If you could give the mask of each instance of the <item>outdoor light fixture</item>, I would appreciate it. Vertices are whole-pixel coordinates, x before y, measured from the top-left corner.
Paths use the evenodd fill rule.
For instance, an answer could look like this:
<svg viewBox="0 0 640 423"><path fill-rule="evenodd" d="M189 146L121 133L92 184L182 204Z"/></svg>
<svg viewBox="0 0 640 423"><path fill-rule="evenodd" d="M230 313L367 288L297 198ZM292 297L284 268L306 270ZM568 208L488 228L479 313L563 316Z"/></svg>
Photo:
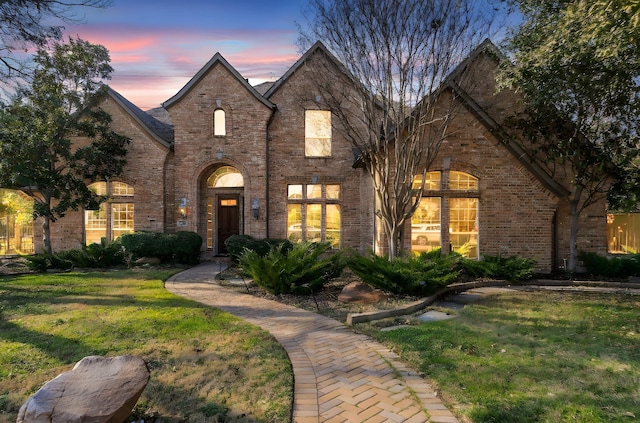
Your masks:
<svg viewBox="0 0 640 423"><path fill-rule="evenodd" d="M178 209L180 218L180 220L186 220L187 216L187 200L186 198L182 198Z"/></svg>
<svg viewBox="0 0 640 423"><path fill-rule="evenodd" d="M224 155L224 153L222 149L219 149L217 152L217 158L218 160L222 160L222 159Z"/></svg>
<svg viewBox="0 0 640 423"><path fill-rule="evenodd" d="M253 199L252 202L251 209L252 215L254 219L258 219L259 217L259 200L257 199Z"/></svg>

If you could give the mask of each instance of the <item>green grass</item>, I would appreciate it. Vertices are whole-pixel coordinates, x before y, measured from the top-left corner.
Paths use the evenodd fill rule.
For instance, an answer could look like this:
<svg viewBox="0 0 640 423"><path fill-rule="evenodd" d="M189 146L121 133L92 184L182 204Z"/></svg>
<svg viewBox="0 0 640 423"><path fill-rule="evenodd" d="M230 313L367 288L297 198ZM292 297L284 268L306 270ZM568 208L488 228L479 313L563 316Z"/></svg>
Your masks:
<svg viewBox="0 0 640 423"><path fill-rule="evenodd" d="M391 346L436 384L441 396L462 421L487 422L628 422L640 419L640 298L636 296L619 296L560 293L519 293L515 292L490 297L478 303L466 306L455 319L386 332L381 332L364 327L360 328Z"/></svg>
<svg viewBox="0 0 640 423"><path fill-rule="evenodd" d="M293 377L287 356L283 349L268 333L229 314L174 295L165 290L163 283L174 271L122 271L52 274L0 277L0 422L15 422L19 407L46 382L62 372L70 370L77 361L88 355L138 355L144 358L151 372L151 378L134 411L134 417L149 420L160 417L163 422L247 421L258 422L288 422L290 418Z"/></svg>

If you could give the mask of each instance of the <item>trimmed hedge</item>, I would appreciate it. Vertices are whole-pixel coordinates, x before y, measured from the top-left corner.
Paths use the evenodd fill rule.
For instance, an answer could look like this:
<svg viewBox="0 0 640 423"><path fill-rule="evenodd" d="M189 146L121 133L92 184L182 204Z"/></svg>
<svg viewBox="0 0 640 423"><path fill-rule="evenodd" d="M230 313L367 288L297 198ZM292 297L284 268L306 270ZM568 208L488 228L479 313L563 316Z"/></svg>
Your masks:
<svg viewBox="0 0 640 423"><path fill-rule="evenodd" d="M202 244L202 238L199 234L192 232L183 231L169 234L154 232L138 232L122 235L119 239L126 255L131 262L143 257L153 257L158 258L163 262L168 262L188 264L195 264L199 262L200 251Z"/></svg>

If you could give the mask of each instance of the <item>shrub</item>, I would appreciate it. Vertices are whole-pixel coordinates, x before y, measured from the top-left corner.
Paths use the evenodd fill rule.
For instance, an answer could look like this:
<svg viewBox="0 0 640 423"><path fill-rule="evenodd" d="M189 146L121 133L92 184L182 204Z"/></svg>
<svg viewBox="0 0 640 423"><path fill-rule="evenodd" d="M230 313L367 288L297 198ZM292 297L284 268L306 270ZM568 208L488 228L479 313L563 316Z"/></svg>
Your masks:
<svg viewBox="0 0 640 423"><path fill-rule="evenodd" d="M440 250L435 250L431 252L412 257L399 257L391 260L377 255L372 252L367 255L361 255L357 253L352 254L347 265L366 283L375 288L401 295L414 295L419 296L432 294L440 288L457 281L460 271L459 266L462 259L458 253L452 253L445 255L440 255Z"/></svg>
<svg viewBox="0 0 640 423"><path fill-rule="evenodd" d="M138 232L122 235L119 239L126 255L133 261L143 257L154 257L158 258L163 262L178 262L188 264L196 264L199 260L200 250L202 242L201 236L196 233L183 231L171 234L160 233L156 232Z"/></svg>
<svg viewBox="0 0 640 423"><path fill-rule="evenodd" d="M69 260L61 258L54 254L36 254L38 255L25 256L27 266L30 270L38 272L45 272L49 269L70 270L73 268L73 263Z"/></svg>
<svg viewBox="0 0 640 423"><path fill-rule="evenodd" d="M595 253L579 252L579 258L583 264L587 273L595 276L610 277L617 277L640 276L640 254L634 254L622 256L610 257L601 256Z"/></svg>
<svg viewBox="0 0 640 423"><path fill-rule="evenodd" d="M258 240L251 236L247 235L232 235L225 241L225 245L232 261L237 262L239 261L239 257L247 250L253 251L261 257L265 257L273 247L283 244L283 248L288 251L293 247L291 241L284 239L270 239L270 238Z"/></svg>
<svg viewBox="0 0 640 423"><path fill-rule="evenodd" d="M312 243L304 242L293 245L285 242L273 244L264 256L255 250L246 248L239 258L239 263L243 271L253 278L257 285L276 295L293 293L306 294L320 290L327 280L340 274L344 267L341 253L325 254L330 247L330 243Z"/></svg>
<svg viewBox="0 0 640 423"><path fill-rule="evenodd" d="M463 260L462 265L463 270L467 275L477 278L488 278L501 279L511 281L521 281L531 279L534 273L535 260L522 258L514 256L506 258L494 256L486 256L481 260Z"/></svg>

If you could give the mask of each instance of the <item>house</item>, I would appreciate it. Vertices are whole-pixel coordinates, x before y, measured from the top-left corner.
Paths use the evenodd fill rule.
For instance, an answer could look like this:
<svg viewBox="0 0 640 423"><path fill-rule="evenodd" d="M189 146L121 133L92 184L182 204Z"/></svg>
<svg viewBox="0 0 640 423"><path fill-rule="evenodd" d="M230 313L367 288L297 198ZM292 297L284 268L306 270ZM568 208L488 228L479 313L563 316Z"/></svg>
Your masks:
<svg viewBox="0 0 640 423"><path fill-rule="evenodd" d="M340 67L320 42L307 51L276 83L253 87L218 53L183 87L159 108L144 112L112 89L103 107L112 115L114 130L131 138L125 171L117 180L95 183L92 188L111 197L99 210L72 211L51 226L53 250L76 248L103 238L110 240L128 231L195 231L203 237L203 256L225 253L224 241L233 234L247 234L259 238L284 238L331 242L334 247L352 247L362 252L385 245L380 223L376 221L374 188L367 173L356 165L358 157L323 103L309 69L319 60ZM449 133L427 175L423 197L410 225L406 225L405 248L420 252L437 247L456 249L475 259L483 255L518 256L536 259L538 271L550 272L562 266L569 253L569 210L564 186L531 161L517 140L508 136L501 124L519 101L513 92L496 93L494 76L497 66L494 46L487 41L462 63L442 87L441 97L453 95L460 106L449 127ZM604 254L607 250L606 204L600 203L590 207L582 216L579 249ZM463 74L475 81L465 89L459 82ZM34 239L38 251L39 227L36 223Z"/></svg>

